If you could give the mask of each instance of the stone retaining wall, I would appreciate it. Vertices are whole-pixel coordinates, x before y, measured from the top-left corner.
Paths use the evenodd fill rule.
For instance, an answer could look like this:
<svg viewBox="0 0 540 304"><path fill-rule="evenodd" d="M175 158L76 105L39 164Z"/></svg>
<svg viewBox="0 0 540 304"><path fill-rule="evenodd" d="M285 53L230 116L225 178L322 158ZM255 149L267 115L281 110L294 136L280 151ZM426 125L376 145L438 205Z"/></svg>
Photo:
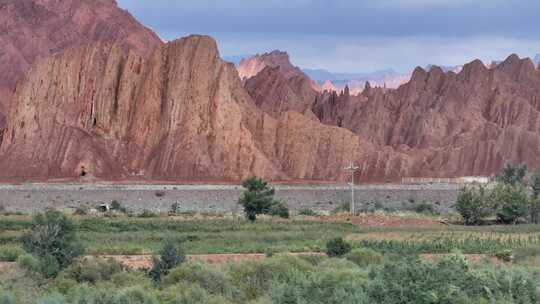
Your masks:
<svg viewBox="0 0 540 304"><path fill-rule="evenodd" d="M157 212L167 212L173 203L179 203L181 212L242 212L236 203L242 190L241 186L225 185L122 185L96 184L89 185L69 184L25 184L23 185L0 185L0 205L9 211L33 212L43 210L47 208L76 208L82 206L95 207L103 203L110 204L114 199L128 209L134 211L150 210ZM438 209L443 212L450 210L455 202L460 186L443 184L431 185L416 185L384 184L382 185L366 185L356 186L355 195L358 210L388 209L395 210L411 208L415 204L425 201L433 204ZM297 185L292 186L282 185L276 185L276 198L287 203L290 209L295 210L306 208L317 210L332 210L344 202L350 202L350 187L344 186Z"/></svg>

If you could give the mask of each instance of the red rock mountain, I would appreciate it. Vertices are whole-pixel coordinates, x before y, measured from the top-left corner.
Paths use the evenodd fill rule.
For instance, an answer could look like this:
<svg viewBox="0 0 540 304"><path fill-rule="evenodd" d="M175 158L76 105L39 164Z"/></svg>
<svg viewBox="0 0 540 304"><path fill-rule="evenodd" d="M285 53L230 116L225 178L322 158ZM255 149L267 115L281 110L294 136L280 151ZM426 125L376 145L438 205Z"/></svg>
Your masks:
<svg viewBox="0 0 540 304"><path fill-rule="evenodd" d="M519 59L515 54L499 65L490 70L477 60L466 65L460 73L444 72L435 66L428 72L420 68L416 69L410 82L395 90L385 90L378 88L367 88L359 97L327 94L319 97L312 110L323 123L349 129L362 139L375 145L378 150L389 149L407 156L407 161L391 164L379 164L371 161L359 160L365 167L366 178L397 178L401 176L424 176L441 177L494 174L507 162L527 164L531 169L540 170L540 71L536 69L530 59ZM390 171L400 173L393 177Z"/></svg>
<svg viewBox="0 0 540 304"><path fill-rule="evenodd" d="M246 82L246 89L266 113L279 113L284 109L316 116L322 123L348 129L356 134L362 145L362 157L356 160L362 165L361 179L372 181L397 180L404 176L444 177L494 174L507 162L527 164L531 169L540 170L540 72L529 59L520 59L513 54L504 62L490 69L477 60L469 64L458 73L453 71L445 72L435 65L429 72L417 67L410 81L396 89L373 88L367 83L362 95L352 96L347 88L340 93L332 92L318 93L303 82L304 86L295 86L278 67L265 68Z"/></svg>
<svg viewBox="0 0 540 304"><path fill-rule="evenodd" d="M16 84L23 76L30 66L40 58L59 53L67 49L96 41L114 42L133 49L142 55L147 55L151 53L152 49L162 43L157 35L137 22L130 14L118 7L115 0L0 0L0 129Z"/></svg>
<svg viewBox="0 0 540 304"><path fill-rule="evenodd" d="M276 119L259 110L244 89L234 66L221 61L214 40L204 36L191 36L160 47L147 59L116 45L101 44L71 50L40 62L32 68L17 90L0 150L0 177L9 180L62 178L77 178L84 173L106 179L201 180L225 180L236 181L253 174L272 179L319 179L338 180L346 177L342 169L351 155L360 154L360 145L356 136L348 130L324 125L295 112L285 112Z"/></svg>
<svg viewBox="0 0 540 304"><path fill-rule="evenodd" d="M287 53L279 51L273 51L273 52L255 56L242 60L238 68L239 74L243 80L247 91L255 101L258 107L267 113L275 117L279 117L283 113L289 111L296 111L307 115L313 117L310 109L320 90L319 86L303 72L292 64Z"/></svg>

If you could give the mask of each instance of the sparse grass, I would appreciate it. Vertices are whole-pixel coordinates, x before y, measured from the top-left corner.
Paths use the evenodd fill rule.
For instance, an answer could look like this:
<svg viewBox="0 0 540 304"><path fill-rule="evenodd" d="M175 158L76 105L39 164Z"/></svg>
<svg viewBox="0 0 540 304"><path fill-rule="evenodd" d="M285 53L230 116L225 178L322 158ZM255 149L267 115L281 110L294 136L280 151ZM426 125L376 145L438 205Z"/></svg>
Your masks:
<svg viewBox="0 0 540 304"><path fill-rule="evenodd" d="M128 217L100 217L78 216L73 218L77 224L80 237L85 244L90 254L151 254L157 252L164 239L173 238L184 240L184 247L187 253L192 254L223 253L264 253L270 249L274 252L298 252L319 250L324 247L327 240L336 237L343 237L349 234L361 232L359 228L351 224L345 223L331 223L307 221L275 221L267 219L262 219L253 224L241 219L226 218L196 219L187 219L167 217L144 218ZM0 225L10 229L0 232L0 242L18 244L18 238L29 226L30 218L20 218L0 217Z"/></svg>
<svg viewBox="0 0 540 304"><path fill-rule="evenodd" d="M540 225L486 226L473 227L456 225L444 225L389 227L356 226L349 223L335 223L307 220L300 216L295 220L279 221L263 218L255 223L250 223L242 218L234 218L226 215L204 217L197 215L168 217L163 215L147 218L131 217L121 215L114 217L72 216L78 227L79 234L90 254L152 254L157 252L163 240L170 238L182 239L187 254L237 253L294 252L324 251L328 240L339 237L344 237L356 248L367 247L383 253L408 254L433 253L448 253L456 249L469 253L478 253L493 254L504 250L540 246ZM20 246L19 238L25 230L29 228L31 220L29 216L11 216L0 216L0 245ZM416 215L409 212L398 216L422 218L426 215Z"/></svg>

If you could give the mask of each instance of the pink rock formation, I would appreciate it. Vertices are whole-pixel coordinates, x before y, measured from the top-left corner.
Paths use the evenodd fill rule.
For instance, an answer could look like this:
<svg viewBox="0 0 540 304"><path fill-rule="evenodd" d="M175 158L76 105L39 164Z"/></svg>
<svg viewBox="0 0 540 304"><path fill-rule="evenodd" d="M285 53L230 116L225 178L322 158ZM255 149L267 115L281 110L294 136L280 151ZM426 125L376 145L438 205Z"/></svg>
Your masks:
<svg viewBox="0 0 540 304"><path fill-rule="evenodd" d="M327 94L313 106L313 111L323 123L340 126L351 130L362 139L375 145L377 150L390 149L408 156L410 160L398 170L402 176L421 176L442 177L495 174L506 162L525 163L532 169L540 171L540 73L529 59L522 60L513 54L504 62L490 70L478 60L466 65L460 73L444 72L435 66L428 72L418 67L414 72L411 81L396 90L368 89L359 97L346 97ZM399 178L384 171L366 178L375 179Z"/></svg>
<svg viewBox="0 0 540 304"><path fill-rule="evenodd" d="M115 0L2 0L0 4L0 65L2 73L0 73L0 129L2 126L1 121L8 108L16 83L21 79L30 66L40 58L59 53L66 49L95 41L102 41L115 42L135 50L142 55L149 55L154 48L162 43L154 33L138 23L130 14L118 7Z"/></svg>
<svg viewBox="0 0 540 304"><path fill-rule="evenodd" d="M272 179L314 179L343 180L346 174L342 169L351 155L360 153L361 149L358 139L352 132L335 127L323 125L298 113L284 112L276 119L259 110L244 89L234 66L221 61L214 40L204 36L192 36L169 43L157 49L147 60L131 51L127 53L122 46L103 44L70 50L61 55L41 61L33 67L17 90L0 150L0 177L5 180L76 178L84 173L105 179L202 180L223 180L236 181L253 174Z"/></svg>

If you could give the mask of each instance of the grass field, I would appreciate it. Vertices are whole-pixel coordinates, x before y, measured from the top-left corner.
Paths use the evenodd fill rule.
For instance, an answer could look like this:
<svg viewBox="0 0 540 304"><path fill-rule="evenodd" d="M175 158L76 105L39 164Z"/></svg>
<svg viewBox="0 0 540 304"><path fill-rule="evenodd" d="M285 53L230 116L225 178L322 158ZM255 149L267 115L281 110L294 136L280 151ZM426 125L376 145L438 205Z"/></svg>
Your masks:
<svg viewBox="0 0 540 304"><path fill-rule="evenodd" d="M384 253L407 254L434 253L448 253L458 249L464 253L493 254L503 250L535 246L540 245L540 225L492 226L469 227L458 225L423 225L385 226L355 225L345 220L341 222L300 217L285 221L266 218L253 223L228 217L215 217L199 218L162 216L152 218L72 216L78 227L79 234L86 247L89 254L131 255L156 253L165 239L172 238L183 240L185 249L188 254L245 253L286 252L315 252L324 251L326 242L332 238L343 237L352 243L353 247L368 247ZM19 238L31 224L31 216L12 215L0 217L0 246L7 248L21 247ZM408 214L403 216L409 219L414 215Z"/></svg>

